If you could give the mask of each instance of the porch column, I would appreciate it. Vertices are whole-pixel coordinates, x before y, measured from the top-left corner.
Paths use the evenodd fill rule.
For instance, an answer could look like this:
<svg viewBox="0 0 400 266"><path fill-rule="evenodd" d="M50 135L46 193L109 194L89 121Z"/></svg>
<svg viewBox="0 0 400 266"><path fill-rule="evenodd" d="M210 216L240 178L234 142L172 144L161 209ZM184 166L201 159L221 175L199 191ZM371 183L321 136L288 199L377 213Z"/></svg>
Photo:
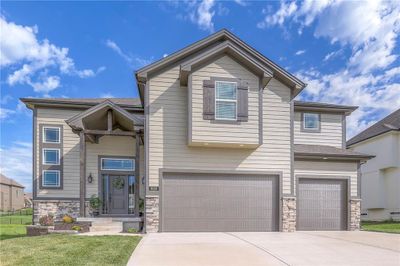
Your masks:
<svg viewBox="0 0 400 266"><path fill-rule="evenodd" d="M85 188L86 182L85 184L86 176L86 147L85 134L82 130L80 133L80 216L83 217L85 216Z"/></svg>
<svg viewBox="0 0 400 266"><path fill-rule="evenodd" d="M139 216L139 206L140 194L139 196L140 191L139 187L141 184L140 179L140 131L136 131L135 140L136 140L135 145L135 193L135 210L134 208L135 215Z"/></svg>

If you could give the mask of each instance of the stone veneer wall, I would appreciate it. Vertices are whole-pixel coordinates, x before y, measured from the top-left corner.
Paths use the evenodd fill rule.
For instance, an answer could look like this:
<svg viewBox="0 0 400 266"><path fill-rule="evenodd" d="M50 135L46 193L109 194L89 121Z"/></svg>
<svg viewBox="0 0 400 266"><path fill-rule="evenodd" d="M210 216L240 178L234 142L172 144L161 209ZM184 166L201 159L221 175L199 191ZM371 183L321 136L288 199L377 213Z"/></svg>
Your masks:
<svg viewBox="0 0 400 266"><path fill-rule="evenodd" d="M79 201L75 200L34 200L33 203L34 206L33 221L35 225L39 222L39 218L45 215L52 214L57 222L62 219L63 215L68 214L75 218L79 217L79 212L80 208L79 205Z"/></svg>
<svg viewBox="0 0 400 266"><path fill-rule="evenodd" d="M350 202L350 231L353 231L360 230L361 208L361 199L351 199Z"/></svg>
<svg viewBox="0 0 400 266"><path fill-rule="evenodd" d="M283 197L282 200L282 232L294 232L296 229L296 198L294 197Z"/></svg>
<svg viewBox="0 0 400 266"><path fill-rule="evenodd" d="M145 199L145 224L146 232L149 233L158 232L159 230L159 196L155 195L147 195Z"/></svg>

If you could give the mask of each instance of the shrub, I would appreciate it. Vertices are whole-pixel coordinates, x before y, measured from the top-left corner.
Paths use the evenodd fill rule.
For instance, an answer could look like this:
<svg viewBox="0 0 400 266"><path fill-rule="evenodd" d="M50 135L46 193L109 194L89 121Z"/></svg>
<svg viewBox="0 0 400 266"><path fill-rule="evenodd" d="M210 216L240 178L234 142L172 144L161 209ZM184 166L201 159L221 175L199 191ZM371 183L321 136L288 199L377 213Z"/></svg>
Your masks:
<svg viewBox="0 0 400 266"><path fill-rule="evenodd" d="M89 202L90 206L90 208L94 210L98 210L99 209L101 205L101 201L100 198L95 195L92 195Z"/></svg>
<svg viewBox="0 0 400 266"><path fill-rule="evenodd" d="M73 225L71 229L77 231L81 231L82 229L80 226L76 225L74 227Z"/></svg>
<svg viewBox="0 0 400 266"><path fill-rule="evenodd" d="M127 231L129 233L136 233L139 231L137 229L133 228L128 228Z"/></svg>
<svg viewBox="0 0 400 266"><path fill-rule="evenodd" d="M74 218L69 215L64 215L62 219L64 223L69 223L67 224L72 223L74 222Z"/></svg>
<svg viewBox="0 0 400 266"><path fill-rule="evenodd" d="M39 218L39 224L43 226L50 226L54 225L54 220L53 215L49 214L44 216L43 216Z"/></svg>

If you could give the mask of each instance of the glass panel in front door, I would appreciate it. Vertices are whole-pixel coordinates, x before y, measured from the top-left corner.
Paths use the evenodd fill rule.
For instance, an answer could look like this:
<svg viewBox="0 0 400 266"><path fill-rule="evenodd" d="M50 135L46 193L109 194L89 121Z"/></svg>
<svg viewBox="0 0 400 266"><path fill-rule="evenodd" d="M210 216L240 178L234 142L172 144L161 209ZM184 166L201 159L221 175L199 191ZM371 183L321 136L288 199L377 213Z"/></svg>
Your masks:
<svg viewBox="0 0 400 266"><path fill-rule="evenodd" d="M129 214L133 214L134 213L135 205L135 197L134 193L135 189L135 176L131 176L133 175L129 176L128 177L128 181L129 185L128 190L128 204L129 202L128 208L128 212Z"/></svg>

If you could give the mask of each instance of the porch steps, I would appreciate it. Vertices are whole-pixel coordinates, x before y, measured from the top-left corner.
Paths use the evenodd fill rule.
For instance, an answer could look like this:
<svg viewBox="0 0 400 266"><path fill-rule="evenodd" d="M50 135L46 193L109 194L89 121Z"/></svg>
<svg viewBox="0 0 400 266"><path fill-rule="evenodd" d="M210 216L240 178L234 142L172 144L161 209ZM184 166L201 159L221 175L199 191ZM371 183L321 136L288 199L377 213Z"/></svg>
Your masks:
<svg viewBox="0 0 400 266"><path fill-rule="evenodd" d="M119 220L115 220L114 218L99 218L95 217L97 218L79 218L76 220L81 221L88 221L92 223L92 227L91 225L90 230L92 232L112 232L119 233L123 231L123 221Z"/></svg>

